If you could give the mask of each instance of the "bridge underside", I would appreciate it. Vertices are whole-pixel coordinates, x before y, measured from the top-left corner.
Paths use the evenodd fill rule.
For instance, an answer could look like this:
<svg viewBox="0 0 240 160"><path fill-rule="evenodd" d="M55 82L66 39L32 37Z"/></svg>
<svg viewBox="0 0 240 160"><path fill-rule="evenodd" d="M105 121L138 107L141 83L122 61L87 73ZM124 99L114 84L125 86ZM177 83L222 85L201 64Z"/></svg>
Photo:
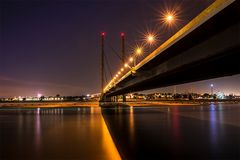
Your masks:
<svg viewBox="0 0 240 160"><path fill-rule="evenodd" d="M174 85L220 77L229 76L240 73L240 23L239 2L235 2L194 30L150 61L137 70L135 75L131 75L124 79L108 92L105 93L105 97L109 97L123 94L131 92L139 91Z"/></svg>
<svg viewBox="0 0 240 160"><path fill-rule="evenodd" d="M163 87L180 84L197 81L203 80L220 77L227 76L231 76L240 73L240 55L239 50L237 51L235 50L233 54L233 52L227 55L218 56L216 57L212 57L212 59L207 59L200 62L197 62L193 64L189 64L175 69L163 74L153 77L155 78L148 79L119 90L107 95L110 96L121 95L121 94L139 91L157 88Z"/></svg>

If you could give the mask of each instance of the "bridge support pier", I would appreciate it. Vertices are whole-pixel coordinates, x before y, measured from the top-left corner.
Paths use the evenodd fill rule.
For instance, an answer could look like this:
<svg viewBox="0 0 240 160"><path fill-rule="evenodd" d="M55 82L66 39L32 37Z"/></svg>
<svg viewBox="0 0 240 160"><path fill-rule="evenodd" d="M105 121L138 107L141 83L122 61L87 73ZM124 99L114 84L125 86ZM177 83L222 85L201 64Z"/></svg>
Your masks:
<svg viewBox="0 0 240 160"><path fill-rule="evenodd" d="M108 97L103 95L100 100L102 102L112 102L112 97Z"/></svg>
<svg viewBox="0 0 240 160"><path fill-rule="evenodd" d="M110 98L111 102L117 102L118 101L118 97L117 96L113 96Z"/></svg>
<svg viewBox="0 0 240 160"><path fill-rule="evenodd" d="M115 102L116 99L114 95L112 98L112 102Z"/></svg>
<svg viewBox="0 0 240 160"><path fill-rule="evenodd" d="M118 102L119 101L119 97L118 96L114 96L116 97L115 102Z"/></svg>
<svg viewBox="0 0 240 160"><path fill-rule="evenodd" d="M125 102L126 102L126 95L124 93L122 96L122 101Z"/></svg>
<svg viewBox="0 0 240 160"><path fill-rule="evenodd" d="M113 101L114 103L114 97L110 97L112 103Z"/></svg>

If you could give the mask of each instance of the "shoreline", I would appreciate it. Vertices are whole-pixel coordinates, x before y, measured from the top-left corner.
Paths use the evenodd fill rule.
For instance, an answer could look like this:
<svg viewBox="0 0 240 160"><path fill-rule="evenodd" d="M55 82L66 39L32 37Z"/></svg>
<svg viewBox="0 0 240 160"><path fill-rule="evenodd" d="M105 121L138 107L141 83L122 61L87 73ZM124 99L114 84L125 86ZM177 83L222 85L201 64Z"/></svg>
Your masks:
<svg viewBox="0 0 240 160"><path fill-rule="evenodd" d="M0 108L8 108L12 107L21 108L59 108L76 107L97 107L99 106L99 102L6 102L4 103L0 102Z"/></svg>
<svg viewBox="0 0 240 160"><path fill-rule="evenodd" d="M152 106L191 106L204 105L224 103L225 104L235 104L240 103L239 101L130 101L126 102L103 102L105 106L112 105L122 105L131 107ZM58 108L77 107L99 107L100 105L98 101L86 102L76 102L72 101L74 102L0 102L0 108L9 108L13 107L20 108Z"/></svg>
<svg viewBox="0 0 240 160"><path fill-rule="evenodd" d="M157 102L153 102L149 101L150 102L126 102L127 105L131 107L141 107L141 106L143 107L151 105L156 106L189 106L202 105L199 103L190 103L174 102L160 102L162 101Z"/></svg>

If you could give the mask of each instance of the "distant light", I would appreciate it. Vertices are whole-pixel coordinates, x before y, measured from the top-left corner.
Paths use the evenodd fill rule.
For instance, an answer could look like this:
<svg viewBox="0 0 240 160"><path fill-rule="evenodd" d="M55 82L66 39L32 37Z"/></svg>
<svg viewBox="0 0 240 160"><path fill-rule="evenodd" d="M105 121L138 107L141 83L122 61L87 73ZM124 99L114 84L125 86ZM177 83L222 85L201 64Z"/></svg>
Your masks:
<svg viewBox="0 0 240 160"><path fill-rule="evenodd" d="M137 54L141 54L142 53L142 49L141 48L137 48L136 51Z"/></svg>
<svg viewBox="0 0 240 160"><path fill-rule="evenodd" d="M125 36L125 33L123 32L121 32L120 36L121 34L121 37Z"/></svg>
<svg viewBox="0 0 240 160"><path fill-rule="evenodd" d="M118 74L115 76L118 77Z"/></svg>
<svg viewBox="0 0 240 160"><path fill-rule="evenodd" d="M165 24L169 27L171 27L176 26L178 21L180 20L179 17L180 11L181 13L180 6L176 6L173 8L166 8L165 10L161 11L160 16L160 21Z"/></svg>
<svg viewBox="0 0 240 160"><path fill-rule="evenodd" d="M217 92L216 95L217 99L225 99L225 97L224 93L220 92Z"/></svg>
<svg viewBox="0 0 240 160"><path fill-rule="evenodd" d="M121 71L124 71L124 68L121 68Z"/></svg>
<svg viewBox="0 0 240 160"><path fill-rule="evenodd" d="M209 86L213 87L215 85L212 84Z"/></svg>
<svg viewBox="0 0 240 160"><path fill-rule="evenodd" d="M104 36L107 34L104 32L102 32L101 35Z"/></svg>
<svg viewBox="0 0 240 160"><path fill-rule="evenodd" d="M128 66L128 64L126 62L124 66L126 69Z"/></svg>
<svg viewBox="0 0 240 160"><path fill-rule="evenodd" d="M90 97L90 94L87 94L87 97Z"/></svg>
<svg viewBox="0 0 240 160"><path fill-rule="evenodd" d="M121 73L119 70L118 74L120 75Z"/></svg>
<svg viewBox="0 0 240 160"><path fill-rule="evenodd" d="M133 58L131 56L129 60L131 62L133 62Z"/></svg>
<svg viewBox="0 0 240 160"><path fill-rule="evenodd" d="M175 10L170 11L169 9L168 12L167 10L164 14L163 12L163 16L162 21L167 24L171 26L175 20L176 21L177 21L177 17L176 12Z"/></svg>
<svg viewBox="0 0 240 160"><path fill-rule="evenodd" d="M168 22L172 22L174 20L174 16L170 14L168 14L167 16L166 14L166 19Z"/></svg>
<svg viewBox="0 0 240 160"><path fill-rule="evenodd" d="M147 40L149 43L153 43L155 39L154 35L150 34L147 36Z"/></svg>
<svg viewBox="0 0 240 160"><path fill-rule="evenodd" d="M42 97L42 94L38 93L37 96L38 98Z"/></svg>

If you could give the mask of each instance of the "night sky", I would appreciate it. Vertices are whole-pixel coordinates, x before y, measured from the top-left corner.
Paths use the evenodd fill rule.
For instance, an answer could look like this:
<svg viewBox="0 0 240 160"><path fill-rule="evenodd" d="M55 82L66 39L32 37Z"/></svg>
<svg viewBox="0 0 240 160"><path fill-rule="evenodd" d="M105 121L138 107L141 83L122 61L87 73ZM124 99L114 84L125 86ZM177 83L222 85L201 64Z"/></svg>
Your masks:
<svg viewBox="0 0 240 160"><path fill-rule="evenodd" d="M158 37L158 42L154 45L146 49L142 58L149 54L155 48L162 43L201 11L213 2L213 0L106 0L18 0L0 0L0 97L17 96L36 96L38 92L46 96L59 94L62 95L78 95L90 93L96 93L100 91L100 32L106 31L106 50L107 58L111 67L111 72L114 73L120 68L120 61L113 51L120 52L120 32L125 32L126 35L127 51L128 56L137 44L143 43L143 34L148 31L155 32ZM210 92L209 84L213 83L215 91L221 91L228 94L231 93L240 94L240 75L230 77L222 78L176 86L178 92ZM169 27L161 23L161 13L167 9L176 9L177 17L176 25ZM159 91L172 91L172 87L167 87Z"/></svg>

